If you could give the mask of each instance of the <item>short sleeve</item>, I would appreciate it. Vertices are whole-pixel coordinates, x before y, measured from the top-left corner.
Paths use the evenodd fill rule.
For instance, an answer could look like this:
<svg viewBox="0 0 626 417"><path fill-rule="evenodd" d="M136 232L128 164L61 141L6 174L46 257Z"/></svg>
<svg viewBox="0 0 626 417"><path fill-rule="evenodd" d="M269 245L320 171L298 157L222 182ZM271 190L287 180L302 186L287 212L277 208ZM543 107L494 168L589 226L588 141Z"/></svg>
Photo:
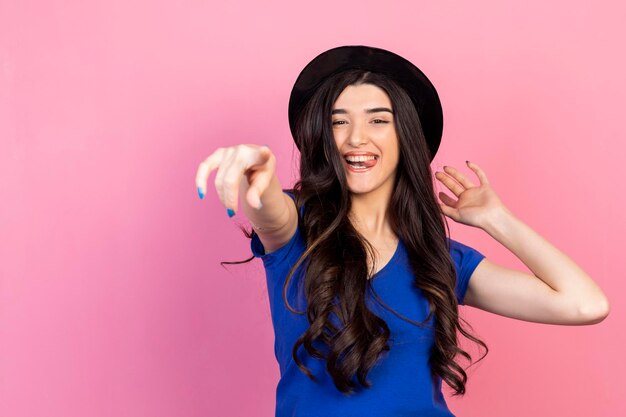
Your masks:
<svg viewBox="0 0 626 417"><path fill-rule="evenodd" d="M457 280L455 290L458 304L464 305L464 300L467 290L470 278L473 272L478 265L485 257L482 253L475 249L452 239L449 239L450 245L450 254L454 262L457 274Z"/></svg>
<svg viewBox="0 0 626 417"><path fill-rule="evenodd" d="M294 234L289 241L279 248L267 254L265 253L265 249L257 233L253 231L250 247L254 257L261 258L266 268L268 266L285 261L291 257L296 255L297 250L303 244L300 232L300 227L298 226ZM293 193L287 191L283 191L293 199L295 199ZM304 211L301 209L300 214Z"/></svg>

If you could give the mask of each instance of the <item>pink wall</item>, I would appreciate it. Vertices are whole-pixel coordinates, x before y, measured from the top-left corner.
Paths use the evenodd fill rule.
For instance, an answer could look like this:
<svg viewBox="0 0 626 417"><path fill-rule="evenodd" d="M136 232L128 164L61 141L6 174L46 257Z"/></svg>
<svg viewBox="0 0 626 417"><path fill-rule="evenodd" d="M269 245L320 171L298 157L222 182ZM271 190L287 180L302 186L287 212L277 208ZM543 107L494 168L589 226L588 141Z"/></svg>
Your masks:
<svg viewBox="0 0 626 417"><path fill-rule="evenodd" d="M626 64L623 53L625 8L620 2L546 1L414 2L323 2L309 3L173 1L0 1L0 366L0 416L273 416L278 367L273 356L273 335L261 262L222 269L218 261L247 259L250 245L236 225L247 223L243 213L229 219L213 190L199 201L194 182L197 164L217 147L243 143L269 144L279 160L279 175L285 187L293 183L295 156L287 121L288 94L301 68L320 51L347 43L385 47L413 59L437 85L444 107L444 139L433 169L452 164L470 173L463 160L479 162L509 209L581 265L602 287L612 303L611 315L598 326L564 327L516 321L464 306L461 312L491 349L488 357L469 370L468 394L462 399L446 397L457 416L626 416L623 349L626 318L618 294L626 288L620 247L624 228L624 109ZM456 238L483 251L492 261L525 270L525 266L482 231L449 222Z"/></svg>

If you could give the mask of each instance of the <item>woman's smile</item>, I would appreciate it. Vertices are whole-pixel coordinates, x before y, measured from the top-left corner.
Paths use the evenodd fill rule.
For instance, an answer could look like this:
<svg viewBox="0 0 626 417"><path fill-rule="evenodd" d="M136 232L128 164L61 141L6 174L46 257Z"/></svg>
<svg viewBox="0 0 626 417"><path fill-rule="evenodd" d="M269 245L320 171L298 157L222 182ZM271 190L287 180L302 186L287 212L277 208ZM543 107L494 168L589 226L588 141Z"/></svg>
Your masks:
<svg viewBox="0 0 626 417"><path fill-rule="evenodd" d="M347 167L349 172L359 173L363 173L371 171L378 161L378 157L373 156L367 157L354 157L350 156L343 159Z"/></svg>

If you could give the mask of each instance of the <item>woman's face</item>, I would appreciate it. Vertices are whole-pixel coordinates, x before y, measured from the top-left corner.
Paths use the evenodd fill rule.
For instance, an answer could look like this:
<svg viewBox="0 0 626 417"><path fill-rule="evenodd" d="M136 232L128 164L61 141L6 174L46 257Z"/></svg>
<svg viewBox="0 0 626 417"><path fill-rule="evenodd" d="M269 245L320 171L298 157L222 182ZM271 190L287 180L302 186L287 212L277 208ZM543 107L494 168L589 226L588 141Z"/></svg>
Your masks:
<svg viewBox="0 0 626 417"><path fill-rule="evenodd" d="M334 139L339 151L342 156L348 184L350 191L356 194L367 193L385 186L390 192L394 184L395 171L399 160L399 146L394 123L394 115L390 99L383 89L371 84L363 84L358 86L352 85L345 88L334 103L332 110L332 122ZM366 155L351 164L346 161L349 155Z"/></svg>

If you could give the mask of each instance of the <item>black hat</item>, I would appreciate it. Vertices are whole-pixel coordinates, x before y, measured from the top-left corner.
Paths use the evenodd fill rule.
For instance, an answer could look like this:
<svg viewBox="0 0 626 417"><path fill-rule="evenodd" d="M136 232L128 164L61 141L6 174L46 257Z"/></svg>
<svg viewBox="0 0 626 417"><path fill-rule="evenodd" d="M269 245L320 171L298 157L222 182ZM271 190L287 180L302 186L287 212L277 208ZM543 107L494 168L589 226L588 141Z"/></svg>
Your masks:
<svg viewBox="0 0 626 417"><path fill-rule="evenodd" d="M441 140L443 125L443 116L441 104L437 92L433 85L420 69L404 58L392 52L380 48L364 46L341 46L326 51L320 54L307 64L298 77L291 92L288 108L289 125L295 141L295 123L300 113L314 92L327 77L348 69L364 69L374 72L382 73L390 77L400 85L412 99L418 113L424 134L430 150L432 161L439 147ZM296 146L300 149L300 145L296 142Z"/></svg>

